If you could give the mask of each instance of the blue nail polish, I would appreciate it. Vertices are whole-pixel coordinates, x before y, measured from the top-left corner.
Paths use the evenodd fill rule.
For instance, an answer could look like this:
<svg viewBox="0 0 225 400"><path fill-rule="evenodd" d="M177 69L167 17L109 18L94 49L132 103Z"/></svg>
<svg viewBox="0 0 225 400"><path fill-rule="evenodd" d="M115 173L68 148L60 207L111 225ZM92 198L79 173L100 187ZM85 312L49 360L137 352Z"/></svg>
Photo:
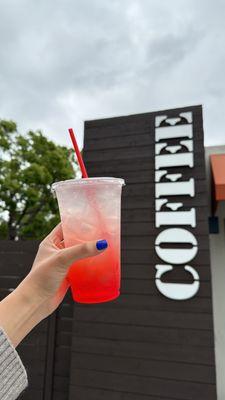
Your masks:
<svg viewBox="0 0 225 400"><path fill-rule="evenodd" d="M108 244L106 240L100 240L96 242L96 246L98 250L102 250L107 248L108 246Z"/></svg>

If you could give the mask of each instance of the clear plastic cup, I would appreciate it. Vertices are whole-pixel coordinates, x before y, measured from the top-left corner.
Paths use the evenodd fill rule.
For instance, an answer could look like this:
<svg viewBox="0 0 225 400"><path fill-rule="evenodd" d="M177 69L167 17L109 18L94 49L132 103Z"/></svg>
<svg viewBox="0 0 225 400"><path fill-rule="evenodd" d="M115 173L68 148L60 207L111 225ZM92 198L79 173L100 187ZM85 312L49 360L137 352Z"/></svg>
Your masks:
<svg viewBox="0 0 225 400"><path fill-rule="evenodd" d="M125 183L124 179L109 177L102 177L98 178L73 179L54 183L51 188L55 191L58 202L60 213L65 246L68 247L94 240L106 239L108 243L108 248L103 252L93 257L90 257L74 262L69 269L67 276L71 286L72 294L74 300L81 303L96 303L109 301L118 297L120 293L120 283L121 279L120 266L121 216L121 197L122 187Z"/></svg>

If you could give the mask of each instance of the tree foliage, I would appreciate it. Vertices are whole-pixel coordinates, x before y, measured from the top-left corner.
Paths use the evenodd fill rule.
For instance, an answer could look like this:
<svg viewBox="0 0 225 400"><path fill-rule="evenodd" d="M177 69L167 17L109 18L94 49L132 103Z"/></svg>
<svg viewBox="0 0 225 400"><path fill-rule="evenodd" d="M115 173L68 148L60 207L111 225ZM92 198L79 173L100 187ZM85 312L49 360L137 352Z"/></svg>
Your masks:
<svg viewBox="0 0 225 400"><path fill-rule="evenodd" d="M57 145L44 136L40 131L34 132L30 131L25 135L18 134L16 123L12 121L0 120L0 238L13 240L17 239L32 238L40 239L48 233L59 220L58 208L56 200L51 191L51 186L52 182L73 178L76 172L72 165L76 166L73 154L69 148Z"/></svg>

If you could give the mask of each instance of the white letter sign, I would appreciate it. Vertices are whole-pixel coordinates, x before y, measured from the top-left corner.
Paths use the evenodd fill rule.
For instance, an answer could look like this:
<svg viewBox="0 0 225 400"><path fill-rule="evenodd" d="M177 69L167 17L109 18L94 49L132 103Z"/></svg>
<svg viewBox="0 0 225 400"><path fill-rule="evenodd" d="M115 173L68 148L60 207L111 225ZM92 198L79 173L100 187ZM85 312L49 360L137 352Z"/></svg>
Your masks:
<svg viewBox="0 0 225 400"><path fill-rule="evenodd" d="M199 289L200 285L199 275L193 266L186 264L192 262L198 253L198 244L196 238L190 229L195 229L197 224L196 219L196 211L195 207L188 207L184 208L184 198L195 199L195 180L191 173L194 166L193 126L192 112L180 114L177 118L170 118L165 115L155 117L155 200L155 227L160 230L155 241L155 253L162 262L155 265L156 271L155 280L156 286L161 294L170 299L177 300L186 300L196 295ZM191 283L163 282L162 277L169 271L173 271L175 266L181 268L190 273L193 280ZM185 168L188 172L188 179L183 177Z"/></svg>

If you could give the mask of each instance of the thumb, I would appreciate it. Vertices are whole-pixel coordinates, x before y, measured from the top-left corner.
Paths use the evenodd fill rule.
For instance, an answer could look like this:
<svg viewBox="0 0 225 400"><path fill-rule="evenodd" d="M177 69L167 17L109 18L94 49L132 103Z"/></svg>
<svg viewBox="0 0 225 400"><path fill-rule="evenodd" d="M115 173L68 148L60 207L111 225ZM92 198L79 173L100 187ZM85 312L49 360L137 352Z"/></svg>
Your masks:
<svg viewBox="0 0 225 400"><path fill-rule="evenodd" d="M99 240L96 242L97 241L93 241L85 242L85 243L65 248L59 251L57 255L57 260L61 267L63 267L62 266L66 268L68 267L74 262L81 259L97 255L103 252L108 246L108 244L106 240Z"/></svg>

